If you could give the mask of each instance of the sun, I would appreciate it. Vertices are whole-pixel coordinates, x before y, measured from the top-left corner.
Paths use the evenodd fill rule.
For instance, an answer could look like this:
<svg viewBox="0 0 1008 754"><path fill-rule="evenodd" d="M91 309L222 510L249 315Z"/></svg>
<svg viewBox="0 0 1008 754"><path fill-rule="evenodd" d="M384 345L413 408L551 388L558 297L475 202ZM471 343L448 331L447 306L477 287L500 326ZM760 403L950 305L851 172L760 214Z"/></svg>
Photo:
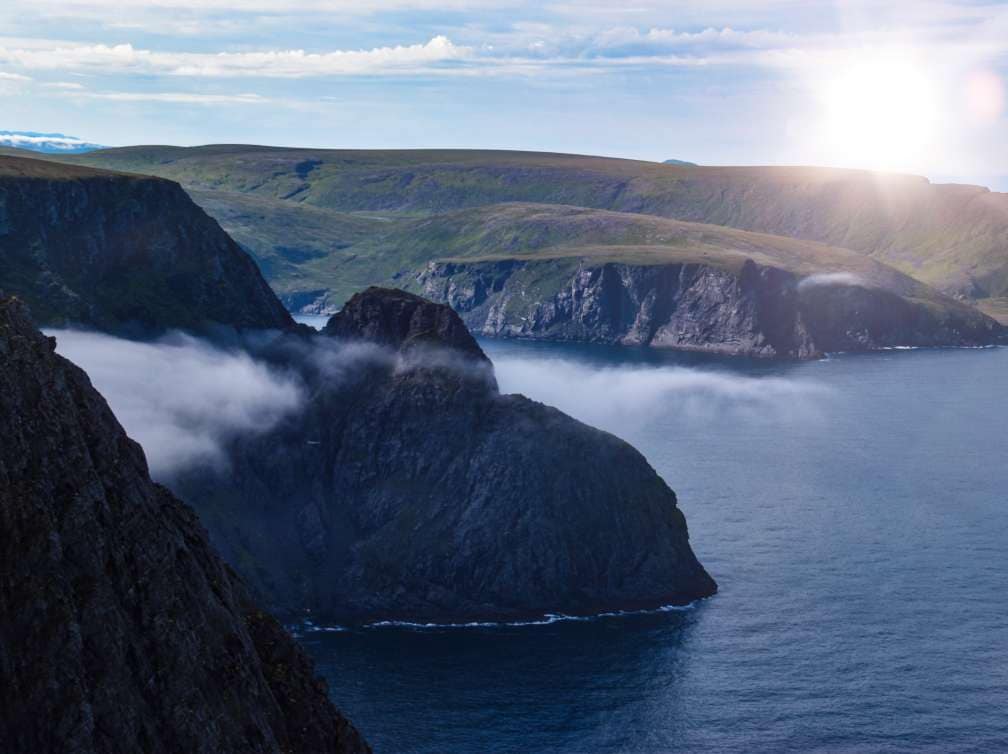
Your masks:
<svg viewBox="0 0 1008 754"><path fill-rule="evenodd" d="M832 164L884 170L913 170L929 162L937 145L938 104L935 85L925 69L908 57L890 56L867 57L859 56L838 65L817 89L823 108L823 124L821 130L821 148Z"/></svg>

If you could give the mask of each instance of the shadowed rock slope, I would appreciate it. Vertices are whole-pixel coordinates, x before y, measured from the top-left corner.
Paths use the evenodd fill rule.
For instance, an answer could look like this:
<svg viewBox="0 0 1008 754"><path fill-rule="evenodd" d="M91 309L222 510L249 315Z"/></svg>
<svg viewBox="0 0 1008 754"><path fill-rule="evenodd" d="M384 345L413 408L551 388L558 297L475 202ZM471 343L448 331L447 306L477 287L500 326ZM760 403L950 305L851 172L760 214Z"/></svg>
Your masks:
<svg viewBox="0 0 1008 754"><path fill-rule="evenodd" d="M173 182L155 178L124 175L39 160L0 156L0 289L25 299L39 324L81 324L107 330L156 331L173 328L196 330L218 325L246 328L294 328L294 323L266 283L252 259Z"/></svg>
<svg viewBox="0 0 1008 754"><path fill-rule="evenodd" d="M191 473L174 484L197 506L216 543L271 606L288 611L311 609L314 617L352 621L395 619L452 622L480 619L514 619L553 613L589 614L598 611L685 603L714 593L716 586L691 551L684 517L672 491L637 451L625 442L520 395L500 395L488 360L453 310L401 291L373 288L354 296L315 339L313 356L303 358L301 370L310 396L303 413L261 436L239 440L228 449L228 471Z"/></svg>
<svg viewBox="0 0 1008 754"><path fill-rule="evenodd" d="M35 330L22 303L8 299L0 301L0 574L0 750L6 754L147 752L161 754L234 752L364 753L370 750L329 701L324 683L314 676L312 666L280 625L251 602L243 585L210 548L196 515L164 488L151 482L141 448L128 438L83 371L53 353L54 341Z"/></svg>

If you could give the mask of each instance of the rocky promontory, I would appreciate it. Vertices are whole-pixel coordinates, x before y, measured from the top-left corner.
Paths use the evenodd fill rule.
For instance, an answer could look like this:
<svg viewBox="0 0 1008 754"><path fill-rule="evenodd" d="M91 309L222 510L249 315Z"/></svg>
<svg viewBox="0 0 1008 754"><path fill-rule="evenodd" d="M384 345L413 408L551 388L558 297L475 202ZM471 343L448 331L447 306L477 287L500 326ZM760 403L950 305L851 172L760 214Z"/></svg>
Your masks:
<svg viewBox="0 0 1008 754"><path fill-rule="evenodd" d="M696 559L674 493L635 449L621 440L520 395L501 395L493 378L492 366L454 311L402 291L374 288L354 296L330 321L309 355L286 354L288 366L298 357L309 395L304 411L261 436L239 439L228 448L228 469L192 472L173 483L197 508L217 545L271 607L293 613L310 609L316 618L360 622L385 619L446 622L519 619L553 613L580 614L685 603L713 594L717 586Z"/></svg>
<svg viewBox="0 0 1008 754"><path fill-rule="evenodd" d="M143 450L129 439L84 372L53 352L55 343L35 329L22 302L0 299L0 661L0 749L4 754L148 752L152 754L297 753L365 754L370 749L328 699L325 683L315 676L310 662L280 625L252 602L244 585L213 551L194 512L149 477Z"/></svg>
<svg viewBox="0 0 1008 754"><path fill-rule="evenodd" d="M0 291L17 295L28 303L39 325L75 324L111 331L145 334L174 328L201 330L223 326L244 329L295 329L294 322L267 284L253 260L173 181L0 155Z"/></svg>
<svg viewBox="0 0 1008 754"><path fill-rule="evenodd" d="M888 271L884 285L850 272L806 274L743 257L715 262L697 255L696 261L631 263L571 257L430 262L415 278L416 287L432 299L452 305L472 330L484 336L639 345L761 358L807 359L829 352L866 351L895 346L976 346L1000 342L1006 329L972 307L947 298L895 271Z"/></svg>

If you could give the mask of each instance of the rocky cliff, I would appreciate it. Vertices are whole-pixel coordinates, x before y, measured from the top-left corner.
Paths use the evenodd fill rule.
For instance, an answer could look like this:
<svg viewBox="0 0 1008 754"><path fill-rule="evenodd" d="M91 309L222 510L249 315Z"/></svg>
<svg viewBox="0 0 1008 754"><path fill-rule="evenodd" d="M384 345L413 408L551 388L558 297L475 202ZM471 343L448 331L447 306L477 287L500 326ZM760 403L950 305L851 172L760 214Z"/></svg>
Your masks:
<svg viewBox="0 0 1008 754"><path fill-rule="evenodd" d="M107 330L157 331L172 328L199 329L220 325L242 328L294 328L293 321L270 289L252 259L172 181L125 175L29 159L0 156L0 289L26 300L39 324L80 324Z"/></svg>
<svg viewBox="0 0 1008 754"><path fill-rule="evenodd" d="M400 291L372 288L352 298L305 355L296 344L283 357L289 368L297 362L310 397L303 412L264 435L238 440L228 450L229 470L190 473L173 484L196 504L216 543L272 607L294 612L310 609L316 617L353 621L397 619L451 622L478 619L514 619L553 613L585 613L686 602L712 594L717 589L690 549L685 521L674 494L640 454L625 442L520 395L500 395L489 362L452 309Z"/></svg>
<svg viewBox="0 0 1008 754"><path fill-rule="evenodd" d="M151 753L368 752L359 735L328 701L325 684L313 675L311 664L274 619L254 606L241 582L211 549L196 515L168 491L150 481L142 449L128 438L83 371L53 353L54 342L33 328L24 305L12 299L0 301L0 611L0 750L6 754L147 752Z"/></svg>
<svg viewBox="0 0 1008 754"><path fill-rule="evenodd" d="M739 265L688 262L669 264L630 264L571 258L508 260L433 262L417 275L415 284L427 297L450 304L476 333L493 336L631 344L770 358L813 358L825 352L868 350L896 346L980 345L999 341L1004 331L996 322L973 309L909 283L903 295L868 283L851 274L801 276L793 272L747 259Z"/></svg>
<svg viewBox="0 0 1008 754"><path fill-rule="evenodd" d="M515 201L574 205L685 220L826 243L871 256L945 292L980 300L1008 295L1008 195L976 186L933 184L923 177L816 167L744 167L676 165L581 155L504 151L448 150L313 150L234 145L193 147L131 147L93 152L77 159L91 164L162 175L182 182L188 188L247 193L346 212L435 214L455 209Z"/></svg>

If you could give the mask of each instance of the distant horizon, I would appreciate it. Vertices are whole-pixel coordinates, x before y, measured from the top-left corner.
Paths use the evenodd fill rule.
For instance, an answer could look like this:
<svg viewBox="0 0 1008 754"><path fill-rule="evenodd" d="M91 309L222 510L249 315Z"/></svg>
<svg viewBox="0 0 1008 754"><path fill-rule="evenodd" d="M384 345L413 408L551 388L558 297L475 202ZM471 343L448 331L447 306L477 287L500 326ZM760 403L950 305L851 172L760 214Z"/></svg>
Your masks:
<svg viewBox="0 0 1008 754"><path fill-rule="evenodd" d="M520 0L188 0L12 0L0 8L0 87L7 123L73 134L96 143L334 145L352 148L495 148L602 155L658 161L672 157L710 165L819 165L933 176L957 182L1004 187L1008 169L1008 86L1008 6L953 0L834 0L820 2L725 0L715 2L642 0L624 8L591 0L538 4Z"/></svg>
<svg viewBox="0 0 1008 754"><path fill-rule="evenodd" d="M49 137L62 137L75 140L92 147L89 151L143 147L163 147L194 148L220 146L240 146L287 149L331 151L489 151L555 154L635 161L661 164L668 160L679 160L700 167L775 168L803 168L853 171L924 178L932 184L939 185L951 184L977 186L998 193L1008 193L1008 175L970 178L966 176L940 176L902 171L840 165L801 163L703 163L680 155L654 158L609 154L565 151L553 149L521 149L496 147L408 146L398 147L334 146L226 141L184 144L172 143L153 143L103 144L99 141L95 142L59 131L47 131L0 129L0 147L12 147L1 142L4 134L30 134ZM74 154L68 151L48 152L21 146L16 148L40 154Z"/></svg>

